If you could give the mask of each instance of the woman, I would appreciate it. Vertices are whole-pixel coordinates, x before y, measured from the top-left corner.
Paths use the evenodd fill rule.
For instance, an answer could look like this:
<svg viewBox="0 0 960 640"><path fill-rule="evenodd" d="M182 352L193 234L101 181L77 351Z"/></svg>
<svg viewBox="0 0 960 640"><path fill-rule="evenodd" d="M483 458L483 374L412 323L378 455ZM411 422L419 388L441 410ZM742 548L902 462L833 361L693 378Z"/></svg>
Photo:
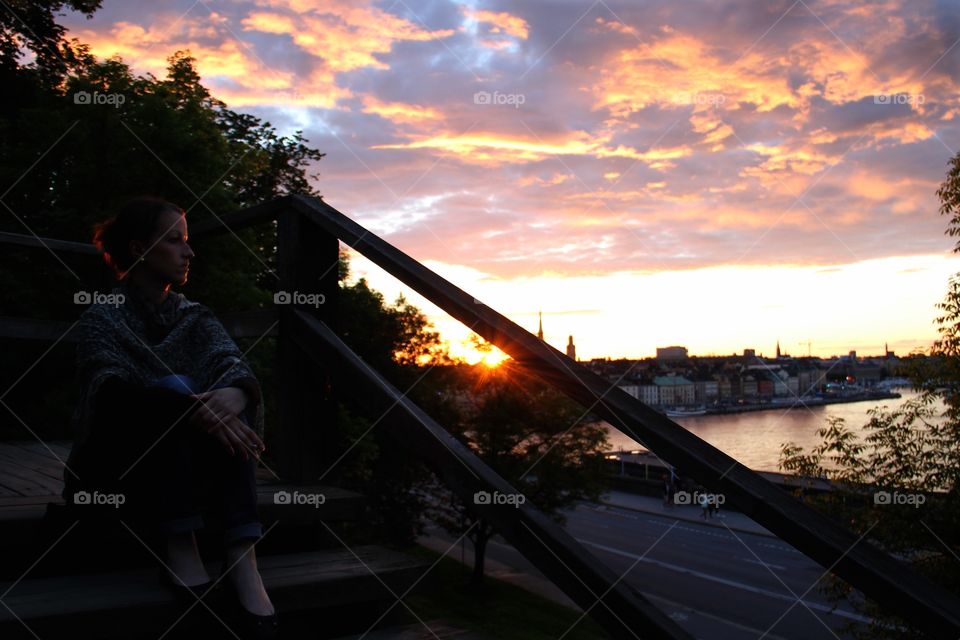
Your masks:
<svg viewBox="0 0 960 640"><path fill-rule="evenodd" d="M189 245L185 211L167 201L143 197L127 202L115 217L95 226L94 241L120 281L112 296L89 307L79 319L77 355L81 397L74 419L77 437L66 467L64 499L72 507L77 491L116 491L124 496L124 510L150 533L164 561L160 576L187 601L206 592L212 583L199 555L194 534L210 517L224 532L225 568L228 572L237 621L261 631L276 629L277 617L257 569L253 544L263 535L256 511L255 463L263 449L263 409L259 383L238 348L209 309L169 289L187 282L190 261L195 255Z"/></svg>

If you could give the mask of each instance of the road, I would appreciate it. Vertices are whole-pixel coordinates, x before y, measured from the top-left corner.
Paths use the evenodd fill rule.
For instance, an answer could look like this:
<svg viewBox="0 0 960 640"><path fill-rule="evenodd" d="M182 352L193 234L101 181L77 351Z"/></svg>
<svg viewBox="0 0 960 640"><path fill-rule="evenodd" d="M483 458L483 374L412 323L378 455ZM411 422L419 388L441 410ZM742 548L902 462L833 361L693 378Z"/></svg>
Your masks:
<svg viewBox="0 0 960 640"><path fill-rule="evenodd" d="M625 509L585 503L568 512L567 531L627 582L637 589L697 638L724 640L782 640L844 639L851 637L840 632L846 622L863 623L863 619L847 607L831 613L828 601L820 595L817 584L824 575L824 569L790 546L774 537L739 532ZM543 576L512 547L497 536L488 546L488 559L525 574ZM455 538L435 529L429 535L446 550ZM557 590L534 579L545 593ZM466 557L469 563L473 552L467 542ZM460 558L459 549L450 552L451 557Z"/></svg>

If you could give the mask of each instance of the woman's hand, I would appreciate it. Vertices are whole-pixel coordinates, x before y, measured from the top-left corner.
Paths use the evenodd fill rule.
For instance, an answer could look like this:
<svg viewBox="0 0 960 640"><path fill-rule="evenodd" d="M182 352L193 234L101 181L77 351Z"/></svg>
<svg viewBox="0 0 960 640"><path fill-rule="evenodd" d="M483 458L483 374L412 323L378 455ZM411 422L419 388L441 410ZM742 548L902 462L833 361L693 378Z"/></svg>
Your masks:
<svg viewBox="0 0 960 640"><path fill-rule="evenodd" d="M242 452L244 459L249 459L248 452L252 451L256 458L265 448L263 441L238 416L246 407L246 394L238 387L226 387L190 396L203 402L190 419L191 423L217 438L233 456L238 449Z"/></svg>
<svg viewBox="0 0 960 640"><path fill-rule="evenodd" d="M223 420L204 430L213 436L223 444L232 457L239 450L244 460L249 460L251 453L257 459L265 448L262 442L255 432L251 429L236 415L228 415Z"/></svg>
<svg viewBox="0 0 960 640"><path fill-rule="evenodd" d="M226 387L198 394L192 394L191 397L203 402L194 417L203 428L211 427L229 415L238 415L246 408L246 394L238 387Z"/></svg>

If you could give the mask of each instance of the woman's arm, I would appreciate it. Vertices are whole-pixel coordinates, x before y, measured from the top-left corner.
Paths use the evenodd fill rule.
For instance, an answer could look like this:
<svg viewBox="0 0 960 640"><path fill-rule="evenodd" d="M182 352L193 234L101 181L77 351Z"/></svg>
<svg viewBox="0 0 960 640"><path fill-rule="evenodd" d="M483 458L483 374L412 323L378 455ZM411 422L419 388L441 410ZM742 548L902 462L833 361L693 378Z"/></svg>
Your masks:
<svg viewBox="0 0 960 640"><path fill-rule="evenodd" d="M183 428L201 404L194 398L168 389L143 387L126 381L113 375L101 383L94 400L95 424L107 430L107 435L153 442L172 429Z"/></svg>
<svg viewBox="0 0 960 640"><path fill-rule="evenodd" d="M259 437L232 412L223 413L214 396L203 399L163 388L143 387L129 383L117 377L110 377L101 384L95 399L95 411L96 421L110 439L124 442L146 451L157 441L177 429L198 429L204 431L219 441L232 456L238 451L244 459L258 456L266 449ZM210 408L217 409L218 418L212 421L199 419L202 413L209 414ZM132 430L130 423L146 411L150 413ZM224 388L209 393L236 391L240 389Z"/></svg>

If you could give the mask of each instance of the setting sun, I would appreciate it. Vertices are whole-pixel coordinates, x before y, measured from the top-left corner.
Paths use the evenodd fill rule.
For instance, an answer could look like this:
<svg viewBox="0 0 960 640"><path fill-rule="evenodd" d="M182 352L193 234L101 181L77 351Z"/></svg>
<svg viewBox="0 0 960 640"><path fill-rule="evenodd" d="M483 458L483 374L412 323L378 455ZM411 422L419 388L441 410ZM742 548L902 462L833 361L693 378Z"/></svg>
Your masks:
<svg viewBox="0 0 960 640"><path fill-rule="evenodd" d="M509 356L498 349L494 352L484 353L480 359L482 363L491 368L496 367L506 360Z"/></svg>

